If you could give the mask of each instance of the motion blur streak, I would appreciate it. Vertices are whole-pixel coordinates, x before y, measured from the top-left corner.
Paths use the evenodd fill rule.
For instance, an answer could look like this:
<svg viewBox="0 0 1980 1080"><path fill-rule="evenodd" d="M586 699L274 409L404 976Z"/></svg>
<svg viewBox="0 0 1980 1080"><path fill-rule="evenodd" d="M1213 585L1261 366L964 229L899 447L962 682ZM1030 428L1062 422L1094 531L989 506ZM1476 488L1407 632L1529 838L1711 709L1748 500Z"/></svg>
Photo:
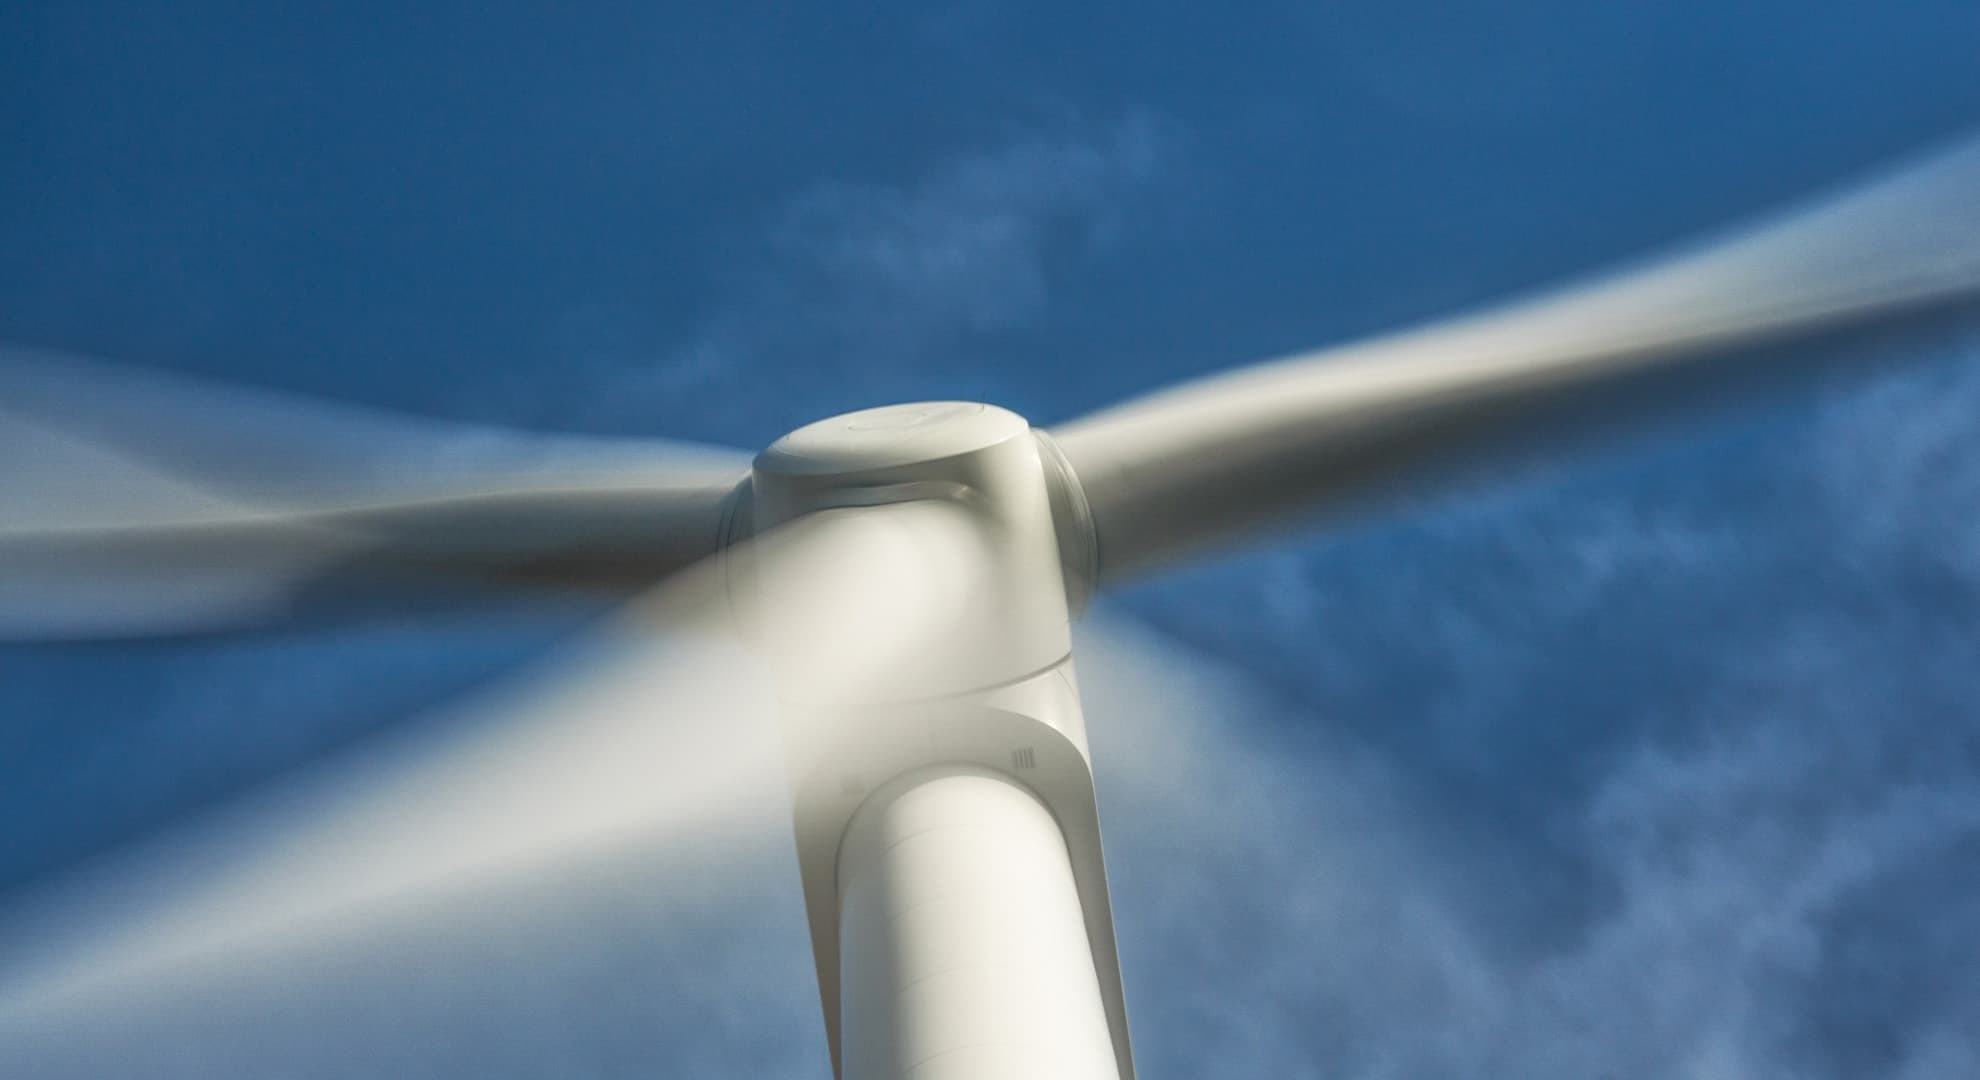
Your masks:
<svg viewBox="0 0 1980 1080"><path fill-rule="evenodd" d="M1184 383L1074 421L1053 432L1084 484L1098 530L1103 578L1122 579L1241 538L1260 524L1362 498L1403 476L1476 469L1488 452L1547 428L1638 423L1669 416L1751 377L1750 364L1714 353L1734 344L1797 337L1929 306L1971 301L1980 284L1980 138L1971 137L1820 199L1654 259L1506 306Z"/></svg>
<svg viewBox="0 0 1980 1080"><path fill-rule="evenodd" d="M731 844L770 842L761 810L779 804L780 770L768 683L743 651L705 632L723 598L718 567L705 563L643 599L602 642L562 661L554 670L493 686L473 700L371 745L296 784L231 807L201 825L163 838L137 855L92 866L0 918L0 982L0 1014L104 1003L104 995L159 988L148 980L241 960L245 951L355 928L398 912L440 913L433 901L473 902L472 889L499 879L542 872L558 861L601 852L652 855L652 845L718 833Z"/></svg>

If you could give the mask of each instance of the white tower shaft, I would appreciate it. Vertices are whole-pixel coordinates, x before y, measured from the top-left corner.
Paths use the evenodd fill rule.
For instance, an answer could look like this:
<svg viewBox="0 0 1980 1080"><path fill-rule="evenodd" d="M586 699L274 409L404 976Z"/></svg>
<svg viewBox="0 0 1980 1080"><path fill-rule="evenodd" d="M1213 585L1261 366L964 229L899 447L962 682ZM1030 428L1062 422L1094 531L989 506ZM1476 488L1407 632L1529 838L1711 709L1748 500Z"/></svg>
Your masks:
<svg viewBox="0 0 1980 1080"><path fill-rule="evenodd" d="M944 765L917 770L877 789L856 814L846 834L839 860L842 1060L844 1080L1119 1080L1120 1073L1068 849L1058 823L1039 799L1013 779L984 768Z"/></svg>
<svg viewBox="0 0 1980 1080"><path fill-rule="evenodd" d="M1109 901L1088 746L1071 659L1069 583L1089 581L1093 550L1075 486L1052 447L1015 414L975 403L939 402L887 407L824 420L789 434L759 456L725 526L731 588L771 659L785 701L795 836L828 1043L837 1080L1133 1080L1132 1050Z"/></svg>

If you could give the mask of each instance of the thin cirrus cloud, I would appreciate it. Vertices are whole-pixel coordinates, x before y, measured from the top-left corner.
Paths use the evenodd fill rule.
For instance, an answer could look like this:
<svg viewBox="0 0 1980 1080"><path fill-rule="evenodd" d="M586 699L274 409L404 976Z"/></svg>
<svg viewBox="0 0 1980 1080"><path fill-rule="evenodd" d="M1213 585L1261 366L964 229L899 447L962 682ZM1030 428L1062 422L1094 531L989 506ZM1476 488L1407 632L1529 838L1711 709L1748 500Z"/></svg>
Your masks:
<svg viewBox="0 0 1980 1080"><path fill-rule="evenodd" d="M1838 506L1839 538L1870 551L1907 554L1971 582L1980 581L1980 531L1972 526L1980 517L1980 396L1980 370L1973 361L1980 353L1980 335L1969 332L1940 345L1941 362L1921 365L1875 381L1861 392L1838 398L1827 407L1820 462Z"/></svg>
<svg viewBox="0 0 1980 1080"><path fill-rule="evenodd" d="M1096 717L1121 918L1144 1059L1190 1075L1446 1076L1957 1076L1945 1064L1975 1057L1975 1037L1961 1024L1980 1004L1973 980L1943 949L1980 942L1980 921L1945 897L1968 894L1980 813L1970 759L1933 759L1930 734L1889 716L1902 674L1866 679L1838 672L1842 660L1876 658L1881 635L1834 620L1807 620L1774 649L1737 658L1738 671L1700 673L1718 685L1694 719L1705 736L1672 742L1622 731L1597 779L1529 827L1586 864L1587 909L1537 931L1508 916L1500 895L1529 889L1516 844L1465 829L1463 805L1354 739L1289 739L1287 723L1307 710L1246 690L1243 676L1196 655L1094 683L1096 711L1108 701L1107 685L1163 685L1161 705ZM1087 671L1106 665L1104 650L1088 650Z"/></svg>
<svg viewBox="0 0 1980 1080"><path fill-rule="evenodd" d="M967 337L1022 330L1037 323L1051 307L1053 269L1106 255L1142 199L1178 166L1180 139L1170 124L1148 114L1132 114L1100 130L1077 135L1033 134L955 156L901 183L821 181L793 194L756 225L756 236L729 296L659 364L606 379L616 394L627 393L626 378L646 383L646 392L675 394L731 385L773 368L780 379L821 377L843 392L893 392L904 375L940 368Z"/></svg>

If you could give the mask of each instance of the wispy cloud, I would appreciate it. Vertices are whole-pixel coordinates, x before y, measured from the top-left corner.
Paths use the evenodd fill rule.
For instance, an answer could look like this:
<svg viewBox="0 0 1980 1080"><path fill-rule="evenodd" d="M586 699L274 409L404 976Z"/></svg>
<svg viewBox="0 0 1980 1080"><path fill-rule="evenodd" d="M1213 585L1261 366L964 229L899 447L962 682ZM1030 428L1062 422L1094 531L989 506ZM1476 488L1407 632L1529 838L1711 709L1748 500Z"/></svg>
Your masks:
<svg viewBox="0 0 1980 1080"><path fill-rule="evenodd" d="M1870 693L1839 698L1826 664L1849 654L1848 644L1811 631L1772 654L1742 657L1753 689L1725 693L1705 721L1720 733L1680 747L1638 743L1554 827L1592 863L1603 898L1589 919L1536 929L1506 916L1502 894L1536 887L1467 845L1476 837L1445 800L1347 739L1291 739L1269 719L1295 709L1233 669L1146 640L1128 652L1088 651L1101 749L1116 876L1142 1054L1169 1073L1212 1076L1328 1076L1725 1077L1925 1075L1974 1054L1975 1037L1957 1026L1980 999L1970 977L1908 996L1901 1010L1860 996L1864 982L1927 986L1944 959L1908 935L1849 940L1851 912L1880 912L1918 870L1958 858L1980 832L1980 802L1969 764L1894 768L1909 738L1880 722ZM1938 943L1980 941L1980 919L1929 894L1922 911Z"/></svg>
<svg viewBox="0 0 1980 1080"><path fill-rule="evenodd" d="M823 387L850 403L893 394L925 373L976 371L958 345L1031 328L1048 316L1053 302L1053 274L1108 255L1130 222L1147 210L1147 196L1178 168L1180 138L1168 123L1138 112L1101 128L1074 125L960 153L897 183L823 179L793 193L756 226L727 294L686 340L654 364L632 365L607 357L616 370L603 380L615 397L700 395L733 400L752 378L769 377Z"/></svg>
<svg viewBox="0 0 1980 1080"><path fill-rule="evenodd" d="M1980 333L1968 327L1925 347L1932 356L1882 377L1827 404L1820 434L1822 461L1841 530L1837 539L1875 553L1919 559L1977 583L1980 578L1980 443Z"/></svg>
<svg viewBox="0 0 1980 1080"><path fill-rule="evenodd" d="M1169 148L1156 122L1136 115L1091 139L1031 138L953 161L908 188L825 183L791 201L771 230L771 247L779 266L771 291L810 294L806 309L824 324L850 334L923 336L1018 327L1036 318L1048 305L1047 261L1057 247L1098 253L1114 238L1123 221L1122 200L1152 180Z"/></svg>

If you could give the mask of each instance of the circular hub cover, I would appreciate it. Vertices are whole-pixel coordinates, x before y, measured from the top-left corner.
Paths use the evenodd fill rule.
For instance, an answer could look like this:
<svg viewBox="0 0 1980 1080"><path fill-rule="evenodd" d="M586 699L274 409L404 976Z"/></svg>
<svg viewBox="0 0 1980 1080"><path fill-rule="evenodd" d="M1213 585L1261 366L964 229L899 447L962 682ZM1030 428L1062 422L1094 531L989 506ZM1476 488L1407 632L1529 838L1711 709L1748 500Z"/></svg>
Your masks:
<svg viewBox="0 0 1980 1080"><path fill-rule="evenodd" d="M814 475L888 468L953 457L994 446L1030 431L1025 419L998 407L972 402L921 402L886 406L849 413L809 424L775 441L756 461L756 471L789 475Z"/></svg>

